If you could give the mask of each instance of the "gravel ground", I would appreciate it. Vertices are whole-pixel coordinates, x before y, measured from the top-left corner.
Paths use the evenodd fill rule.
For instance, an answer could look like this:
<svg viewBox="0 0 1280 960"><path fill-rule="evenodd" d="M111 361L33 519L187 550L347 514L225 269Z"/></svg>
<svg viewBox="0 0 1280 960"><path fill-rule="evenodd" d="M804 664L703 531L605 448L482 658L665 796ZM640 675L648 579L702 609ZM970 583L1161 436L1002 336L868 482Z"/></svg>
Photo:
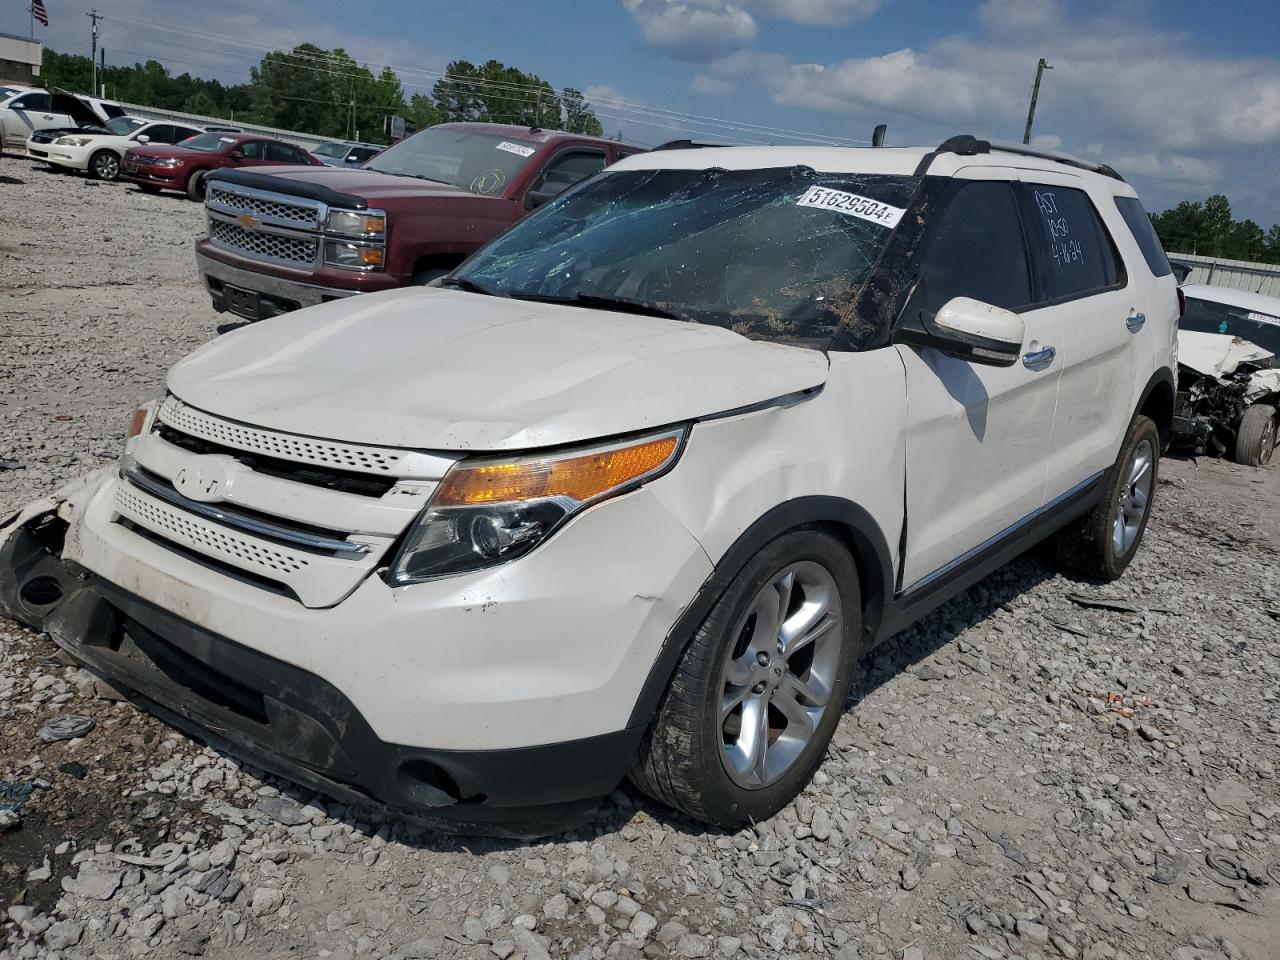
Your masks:
<svg viewBox="0 0 1280 960"><path fill-rule="evenodd" d="M400 825L309 795L173 732L62 660L49 640L0 620L0 802L20 809L0 822L0 895L7 908L0 957L265 957L476 958L617 957L1054 958L1275 958L1280 937L1280 509L1280 471L1168 460L1144 549L1124 579L1105 588L1068 581L1032 557L1011 564L881 650L812 787L776 819L736 834L710 833L625 790L614 794L591 825L545 842L528 844L409 834ZM189 246L201 216L188 202L52 173L14 158L0 160L0 462L0 512L114 457L131 404L157 390L166 366L218 331L219 319L196 284ZM43 743L36 732L53 717L87 715L96 725L78 740Z"/></svg>

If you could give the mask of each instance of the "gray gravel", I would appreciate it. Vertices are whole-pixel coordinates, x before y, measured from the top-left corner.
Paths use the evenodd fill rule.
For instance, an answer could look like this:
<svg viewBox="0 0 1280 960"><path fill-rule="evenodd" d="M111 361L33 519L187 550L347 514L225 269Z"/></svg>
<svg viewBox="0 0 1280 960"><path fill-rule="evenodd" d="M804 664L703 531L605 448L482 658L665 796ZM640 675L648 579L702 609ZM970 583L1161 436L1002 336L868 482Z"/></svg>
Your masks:
<svg viewBox="0 0 1280 960"><path fill-rule="evenodd" d="M1280 471L1167 460L1145 548L1124 580L1104 588L1068 581L1031 557L1004 569L881 650L811 789L774 820L735 834L709 833L624 789L608 800L594 825L542 843L518 844L421 835L270 779L147 718L86 673L59 661L49 640L0 620L0 801L20 808L0 818L0 892L6 900L0 957L270 957L471 958L620 957L1049 958L1187 960L1277 957L1280 917ZM195 283L189 245L201 219L194 204L45 172L23 160L0 159L0 460L22 464L0 472L0 510L11 508L115 455L131 404L157 390L166 366L215 332L220 321ZM96 726L79 739L45 743L35 734L51 718L88 715Z"/></svg>

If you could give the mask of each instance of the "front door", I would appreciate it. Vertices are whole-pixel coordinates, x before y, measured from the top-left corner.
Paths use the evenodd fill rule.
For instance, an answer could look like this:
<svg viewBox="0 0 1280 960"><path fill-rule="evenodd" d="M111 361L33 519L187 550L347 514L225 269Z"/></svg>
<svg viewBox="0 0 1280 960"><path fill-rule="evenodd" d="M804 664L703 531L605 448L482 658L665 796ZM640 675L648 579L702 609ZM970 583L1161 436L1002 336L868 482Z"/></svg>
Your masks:
<svg viewBox="0 0 1280 960"><path fill-rule="evenodd" d="M54 112L51 95L43 91L34 91L24 95L10 103L6 111L8 115L5 119L5 145L22 149L33 132L40 130L75 126L67 114Z"/></svg>
<svg viewBox="0 0 1280 960"><path fill-rule="evenodd" d="M1046 466L1064 357L1061 321L1034 307L1036 299L1015 192L1017 173L1012 170L982 168L982 180L968 180L961 169L945 193L920 258L916 284L905 310L934 313L955 296L969 297L1021 313L1026 327L1023 357L1013 366L997 367L955 358L933 348L897 347L906 369L907 402L906 477L906 536L901 583L905 590L920 586L1037 512L1045 501Z"/></svg>

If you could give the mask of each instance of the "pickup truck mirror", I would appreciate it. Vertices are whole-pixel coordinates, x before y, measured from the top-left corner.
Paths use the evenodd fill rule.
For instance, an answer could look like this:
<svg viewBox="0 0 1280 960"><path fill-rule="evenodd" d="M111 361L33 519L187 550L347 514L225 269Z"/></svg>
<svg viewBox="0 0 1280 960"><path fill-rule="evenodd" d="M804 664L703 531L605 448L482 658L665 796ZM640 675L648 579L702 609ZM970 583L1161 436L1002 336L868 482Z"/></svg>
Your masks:
<svg viewBox="0 0 1280 960"><path fill-rule="evenodd" d="M904 317L895 334L894 341L915 346L931 346L947 354L972 362L996 366L1012 366L1021 354L1025 335L1025 326L1021 317L1011 311L967 297L956 297L949 301L931 317L921 310L915 317Z"/></svg>
<svg viewBox="0 0 1280 960"><path fill-rule="evenodd" d="M544 184L539 188L528 193L526 199L526 205L528 209L534 209L548 202L567 190L572 185L564 182L549 182Z"/></svg>
<svg viewBox="0 0 1280 960"><path fill-rule="evenodd" d="M245 158L243 151L236 149L228 152L227 156L234 160L240 160Z"/></svg>

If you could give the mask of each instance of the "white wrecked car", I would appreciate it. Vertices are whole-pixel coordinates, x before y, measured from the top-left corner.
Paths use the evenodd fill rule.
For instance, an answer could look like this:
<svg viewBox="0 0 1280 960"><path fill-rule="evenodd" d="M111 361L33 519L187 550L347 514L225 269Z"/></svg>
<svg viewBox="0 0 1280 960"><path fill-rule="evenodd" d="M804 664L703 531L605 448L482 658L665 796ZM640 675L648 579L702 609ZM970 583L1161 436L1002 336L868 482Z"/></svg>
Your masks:
<svg viewBox="0 0 1280 960"><path fill-rule="evenodd" d="M1277 408L1280 404L1280 368L1275 368L1275 355L1280 349L1280 299L1240 290L1202 285L1182 287L1187 306L1179 325L1179 388L1174 426L1175 443L1197 455L1231 456L1238 463L1257 467L1268 463L1275 449L1277 436Z"/></svg>

